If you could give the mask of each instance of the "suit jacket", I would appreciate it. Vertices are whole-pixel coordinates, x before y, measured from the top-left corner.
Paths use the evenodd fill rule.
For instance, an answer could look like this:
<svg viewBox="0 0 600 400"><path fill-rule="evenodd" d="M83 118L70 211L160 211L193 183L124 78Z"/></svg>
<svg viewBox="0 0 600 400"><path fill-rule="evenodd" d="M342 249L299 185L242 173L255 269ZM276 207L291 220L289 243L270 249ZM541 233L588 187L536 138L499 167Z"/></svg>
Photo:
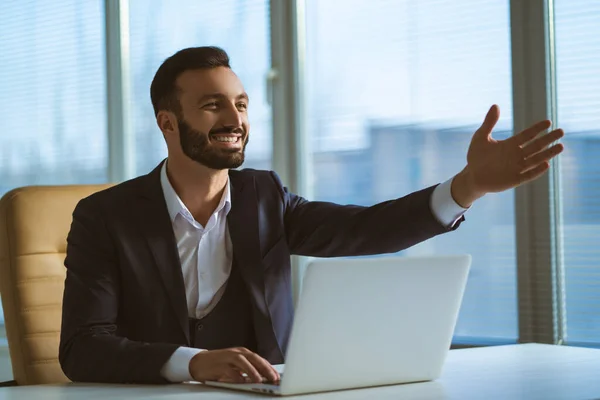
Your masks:
<svg viewBox="0 0 600 400"><path fill-rule="evenodd" d="M164 383L159 371L177 348L190 344L185 288L175 239L160 182L160 164L152 173L120 184L81 200L75 209L68 238L62 324L59 358L63 371L73 381ZM228 216L228 226L236 261L251 297L254 323L258 341L258 353L273 363L282 363L293 319L290 265L290 254L322 257L354 256L397 252L448 230L437 221L430 209L430 198L434 186L402 198L366 207L310 201L286 191L275 172L251 170L233 171L229 172L232 195L232 207Z"/></svg>

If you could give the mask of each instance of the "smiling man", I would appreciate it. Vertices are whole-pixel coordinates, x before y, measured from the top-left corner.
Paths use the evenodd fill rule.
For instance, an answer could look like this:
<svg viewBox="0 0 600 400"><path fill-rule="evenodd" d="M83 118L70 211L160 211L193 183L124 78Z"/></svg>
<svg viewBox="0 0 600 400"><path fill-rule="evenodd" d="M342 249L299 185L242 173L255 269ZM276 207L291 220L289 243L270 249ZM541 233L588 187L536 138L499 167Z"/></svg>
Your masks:
<svg viewBox="0 0 600 400"><path fill-rule="evenodd" d="M157 123L166 141L169 157L148 174L112 187L80 201L75 210L68 240L62 328L59 359L66 376L75 381L158 383L215 380L242 382L244 373L255 382L280 379L272 364L283 363L293 317L290 271L290 254L324 257L353 256L396 252L458 227L468 207L486 193L508 190L542 175L549 166L548 161L562 151L562 145L549 146L564 134L560 129L540 136L551 124L545 120L504 141L495 141L491 135L500 113L494 105L472 139L465 168L448 182L370 207L362 207L309 201L288 191L273 171L234 170L242 165L249 136L248 110L249 100L242 83L230 67L228 55L217 47L186 48L164 61L156 73L150 89Z"/></svg>

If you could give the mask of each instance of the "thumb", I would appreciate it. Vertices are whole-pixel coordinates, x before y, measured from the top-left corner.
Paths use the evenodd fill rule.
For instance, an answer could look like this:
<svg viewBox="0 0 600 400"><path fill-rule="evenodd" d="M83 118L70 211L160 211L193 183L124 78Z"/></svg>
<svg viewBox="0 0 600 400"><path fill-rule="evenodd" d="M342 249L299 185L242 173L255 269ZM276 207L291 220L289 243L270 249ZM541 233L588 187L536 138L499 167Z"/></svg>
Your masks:
<svg viewBox="0 0 600 400"><path fill-rule="evenodd" d="M499 112L499 108L497 105L493 105L488 112L482 124L475 134L475 137L482 138L489 138L495 125L498 122L500 113Z"/></svg>

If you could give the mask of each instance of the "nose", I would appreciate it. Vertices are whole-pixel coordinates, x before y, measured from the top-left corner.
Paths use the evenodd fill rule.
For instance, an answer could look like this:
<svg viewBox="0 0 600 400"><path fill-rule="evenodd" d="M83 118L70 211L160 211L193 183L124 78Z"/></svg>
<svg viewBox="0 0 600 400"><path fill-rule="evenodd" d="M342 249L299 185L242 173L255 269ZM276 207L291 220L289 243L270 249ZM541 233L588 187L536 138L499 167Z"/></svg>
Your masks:
<svg viewBox="0 0 600 400"><path fill-rule="evenodd" d="M243 121L242 114L234 105L230 105L222 114L222 126L232 129L242 128Z"/></svg>

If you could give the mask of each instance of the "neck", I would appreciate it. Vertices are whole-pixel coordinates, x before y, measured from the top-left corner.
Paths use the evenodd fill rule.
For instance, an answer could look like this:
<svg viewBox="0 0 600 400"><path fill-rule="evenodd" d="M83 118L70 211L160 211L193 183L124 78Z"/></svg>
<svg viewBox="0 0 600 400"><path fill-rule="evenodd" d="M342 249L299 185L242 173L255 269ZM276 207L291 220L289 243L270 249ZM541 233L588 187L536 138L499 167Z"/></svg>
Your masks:
<svg viewBox="0 0 600 400"><path fill-rule="evenodd" d="M167 175L172 186L182 201L197 221L204 226L218 205L223 194L226 185L228 181L228 169L216 170L208 168L188 158L184 159L168 158L167 165Z"/></svg>

